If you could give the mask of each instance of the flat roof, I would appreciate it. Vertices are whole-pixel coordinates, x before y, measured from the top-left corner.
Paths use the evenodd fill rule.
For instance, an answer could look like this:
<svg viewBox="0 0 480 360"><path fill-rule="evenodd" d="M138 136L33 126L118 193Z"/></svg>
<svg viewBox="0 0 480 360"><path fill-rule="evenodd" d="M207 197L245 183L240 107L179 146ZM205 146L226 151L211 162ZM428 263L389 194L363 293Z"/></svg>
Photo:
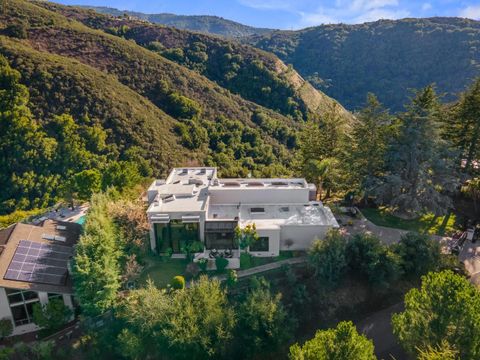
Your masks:
<svg viewBox="0 0 480 360"><path fill-rule="evenodd" d="M2 246L3 250L0 256L0 287L27 290L55 293L69 294L73 293L72 286L71 276L67 276L65 283L61 285L44 284L32 282L9 280L4 278L18 246L21 240L37 243L52 245L59 245L72 248L78 241L82 229L81 225L75 223L52 220L46 220L39 225L34 225L18 223L0 231L0 238L6 238L6 234L8 234L6 241ZM63 241L49 240L45 239L43 235L51 235L60 237Z"/></svg>
<svg viewBox="0 0 480 360"><path fill-rule="evenodd" d="M262 205L254 204L252 205L242 204L240 212L240 224L243 226L254 222L259 228L276 228L279 226L327 226L338 227L338 224L330 209L319 202L311 202L306 204ZM250 211L254 208L254 212ZM262 208L265 211L261 212Z"/></svg>

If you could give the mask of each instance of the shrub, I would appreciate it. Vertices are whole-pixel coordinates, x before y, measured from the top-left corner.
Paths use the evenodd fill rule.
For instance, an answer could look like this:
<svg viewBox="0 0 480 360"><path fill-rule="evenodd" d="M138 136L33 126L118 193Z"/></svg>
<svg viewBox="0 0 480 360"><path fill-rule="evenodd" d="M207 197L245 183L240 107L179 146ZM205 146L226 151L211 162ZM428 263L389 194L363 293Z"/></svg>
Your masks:
<svg viewBox="0 0 480 360"><path fill-rule="evenodd" d="M397 279L401 273L400 260L398 256L393 252L375 236L367 234L358 234L353 237L351 241L347 243L347 258L349 266L353 273L357 273L365 277L372 285L381 286L387 286L393 281Z"/></svg>
<svg viewBox="0 0 480 360"><path fill-rule="evenodd" d="M67 307L61 299L51 299L46 305L42 305L38 303L33 305L33 319L34 323L43 328L48 332L53 332L62 328L62 326L66 324L70 318L72 314L71 309Z"/></svg>
<svg viewBox="0 0 480 360"><path fill-rule="evenodd" d="M238 280L238 278L237 271L233 269L230 269L227 274L227 285L231 287L237 284Z"/></svg>
<svg viewBox="0 0 480 360"><path fill-rule="evenodd" d="M344 274L347 268L346 250L347 240L342 236L338 230L332 230L327 235L325 239L321 240L317 240L313 243L309 253L310 264L314 267L315 273L322 282L332 286L336 285Z"/></svg>
<svg viewBox="0 0 480 360"><path fill-rule="evenodd" d="M13 330L13 326L11 320L7 318L4 318L0 320L0 339L8 336L12 334Z"/></svg>
<svg viewBox="0 0 480 360"><path fill-rule="evenodd" d="M185 288L185 278L179 274L172 279L171 284L170 284L173 289L181 290Z"/></svg>
<svg viewBox="0 0 480 360"><path fill-rule="evenodd" d="M425 234L421 234L410 232L403 236L398 244L394 248L395 251L401 259L401 266L406 276L419 276L435 270L440 266L441 251L439 242L431 239Z"/></svg>
<svg viewBox="0 0 480 360"><path fill-rule="evenodd" d="M201 270L205 272L207 269L208 263L208 259L204 258L203 258L201 259L200 259L197 263Z"/></svg>
<svg viewBox="0 0 480 360"><path fill-rule="evenodd" d="M215 260L216 267L218 272L223 272L227 266L228 264L228 260L225 258L221 257L217 257Z"/></svg>
<svg viewBox="0 0 480 360"><path fill-rule="evenodd" d="M8 25L5 29L5 34L8 36L20 39L26 39L28 36L27 30L27 26L24 22L21 22L17 23Z"/></svg>
<svg viewBox="0 0 480 360"><path fill-rule="evenodd" d="M240 267L243 269L247 269L251 267L252 267L252 255L248 253L241 253L240 258Z"/></svg>

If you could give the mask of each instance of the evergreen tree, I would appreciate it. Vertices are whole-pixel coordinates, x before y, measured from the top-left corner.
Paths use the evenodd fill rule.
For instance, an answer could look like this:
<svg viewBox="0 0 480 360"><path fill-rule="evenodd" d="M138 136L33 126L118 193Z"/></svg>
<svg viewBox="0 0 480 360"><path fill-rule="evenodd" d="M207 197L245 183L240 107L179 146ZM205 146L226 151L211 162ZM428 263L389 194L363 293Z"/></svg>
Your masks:
<svg viewBox="0 0 480 360"><path fill-rule="evenodd" d="M399 213L414 216L426 211L431 211L437 214L444 214L452 205L448 192L456 188L456 180L453 164L453 156L449 151L449 145L441 139L438 123L439 102L433 86L429 86L419 91L407 107L407 111L400 115L398 133L390 145L386 160L387 166L386 175L381 178L381 184L375 190L378 202L392 207Z"/></svg>
<svg viewBox="0 0 480 360"><path fill-rule="evenodd" d="M120 286L120 268L119 261L120 255L116 230L113 221L109 215L107 206L109 201L108 195L98 194L92 197L89 213L84 229L84 233L76 247L76 252L73 264L73 277L75 284L75 292L84 313L93 316L101 314L112 307L116 303L117 293Z"/></svg>
<svg viewBox="0 0 480 360"><path fill-rule="evenodd" d="M368 95L366 107L357 114L357 120L352 132L352 141L350 144L347 159L350 170L350 176L363 192L365 200L375 186L378 178L382 176L385 169L385 156L387 151L389 136L392 135L392 120L387 110L385 110L373 93Z"/></svg>
<svg viewBox="0 0 480 360"><path fill-rule="evenodd" d="M462 165L465 171L472 171L473 162L480 160L480 78L477 78L471 86L461 97L460 101L454 106L453 111L446 126L445 136L451 140L455 146L459 149Z"/></svg>

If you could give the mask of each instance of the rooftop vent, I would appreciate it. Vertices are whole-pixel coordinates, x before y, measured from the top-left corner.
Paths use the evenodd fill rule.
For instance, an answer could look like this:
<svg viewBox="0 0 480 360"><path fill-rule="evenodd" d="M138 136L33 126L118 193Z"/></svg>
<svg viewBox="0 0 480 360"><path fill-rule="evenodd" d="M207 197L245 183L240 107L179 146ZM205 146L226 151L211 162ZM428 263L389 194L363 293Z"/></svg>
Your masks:
<svg viewBox="0 0 480 360"><path fill-rule="evenodd" d="M253 207L251 208L250 209L250 213L264 213L265 211L266 210L262 207Z"/></svg>
<svg viewBox="0 0 480 360"><path fill-rule="evenodd" d="M42 234L42 239L49 240L54 240L55 238L55 236L51 234Z"/></svg>
<svg viewBox="0 0 480 360"><path fill-rule="evenodd" d="M66 230L66 226L62 225L57 225L56 228L58 230Z"/></svg>
<svg viewBox="0 0 480 360"><path fill-rule="evenodd" d="M270 184L272 184L272 186L287 186L289 185L288 182L278 181L274 181Z"/></svg>
<svg viewBox="0 0 480 360"><path fill-rule="evenodd" d="M262 187L265 185L261 182L250 182L245 185L248 187Z"/></svg>
<svg viewBox="0 0 480 360"><path fill-rule="evenodd" d="M170 195L168 196L163 198L163 202L166 203L170 202L175 200L175 196L174 195Z"/></svg>
<svg viewBox="0 0 480 360"><path fill-rule="evenodd" d="M188 169L183 169L180 171L180 175L184 175L188 174Z"/></svg>
<svg viewBox="0 0 480 360"><path fill-rule="evenodd" d="M66 242L66 237L62 236L58 236L58 235L54 237L54 240L57 241Z"/></svg>
<svg viewBox="0 0 480 360"><path fill-rule="evenodd" d="M201 175L206 174L206 170L207 169L203 168L201 170L200 168L199 174Z"/></svg>
<svg viewBox="0 0 480 360"><path fill-rule="evenodd" d="M285 207L280 207L280 211L283 212L289 212L289 207L287 206Z"/></svg>
<svg viewBox="0 0 480 360"><path fill-rule="evenodd" d="M240 183L236 182L226 182L222 184L224 185L222 186L227 187L240 187Z"/></svg>

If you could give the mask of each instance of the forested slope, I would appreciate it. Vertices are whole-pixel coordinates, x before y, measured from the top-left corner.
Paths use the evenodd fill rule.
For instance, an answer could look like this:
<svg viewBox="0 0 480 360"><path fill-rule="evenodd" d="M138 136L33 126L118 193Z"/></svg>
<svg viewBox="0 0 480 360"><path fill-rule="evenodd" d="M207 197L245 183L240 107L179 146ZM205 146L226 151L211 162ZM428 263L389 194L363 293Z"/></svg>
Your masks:
<svg viewBox="0 0 480 360"><path fill-rule="evenodd" d="M116 16L122 16L126 15L149 21L155 23L173 27L180 29L190 30L233 38L242 37L257 34L262 34L272 31L272 29L252 27L233 21L216 16L200 15L186 16L166 13L152 14L147 14L138 12L123 10L107 7L85 6L85 8L92 9L100 13Z"/></svg>
<svg viewBox="0 0 480 360"><path fill-rule="evenodd" d="M245 45L212 36L161 26L123 17L118 18L102 15L90 10L42 2L38 4L61 13L69 18L77 20L92 28L101 29L105 31L127 39L133 39L137 43L181 65L189 68L201 74L225 88L251 101L297 119L306 119L309 113L314 114L323 114L330 111L334 105L342 116L349 118L350 114L338 103L312 87L309 83L302 79L294 69L287 66L273 54Z"/></svg>
<svg viewBox="0 0 480 360"><path fill-rule="evenodd" d="M292 64L299 73L328 95L336 99L350 110L358 109L363 106L368 92L374 92L385 105L395 111L402 110L402 106L413 93L408 89L418 89L435 82L440 93L446 93L445 101L454 99L458 93L464 90L480 72L480 22L472 20L455 18L427 18L425 19L381 20L376 22L354 25L337 24L314 27L298 31L279 31L263 36L253 36L248 42L262 49L273 52L287 63Z"/></svg>

